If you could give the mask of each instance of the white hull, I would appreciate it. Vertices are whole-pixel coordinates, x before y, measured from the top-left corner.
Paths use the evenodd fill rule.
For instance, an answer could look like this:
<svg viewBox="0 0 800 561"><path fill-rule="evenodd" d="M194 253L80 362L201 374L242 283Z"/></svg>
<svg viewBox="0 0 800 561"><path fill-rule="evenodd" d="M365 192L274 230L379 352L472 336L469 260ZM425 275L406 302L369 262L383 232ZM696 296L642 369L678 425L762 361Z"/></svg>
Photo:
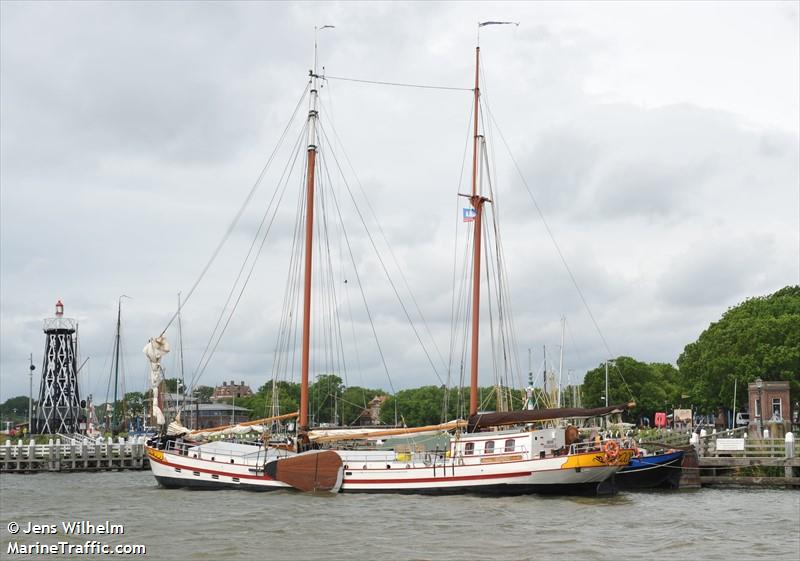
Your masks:
<svg viewBox="0 0 800 561"><path fill-rule="evenodd" d="M438 464L434 467L394 461L388 462L360 462L357 453L340 452L345 463L345 473L341 492L392 493L429 493L436 494L482 492L494 494L514 494L530 492L567 492L572 485L577 493L583 491L591 492L591 487L608 479L622 467L605 465L577 469L565 467L569 457L563 457L528 460L499 461L489 464L461 464L457 461L448 460Z"/></svg>
<svg viewBox="0 0 800 561"><path fill-rule="evenodd" d="M453 442L448 453L435 457L429 453L403 454L387 451L337 450L343 461L343 478L340 492L353 493L414 493L437 494L471 493L506 494L542 493L585 493L612 492L598 487L629 462L630 451L624 450L617 461L610 461L599 451L577 451L572 454L531 458L530 447L517 447L494 454L463 454L464 444L484 442L489 438L509 442L515 438L521 441L533 438L532 433L477 433ZM292 489L287 484L268 477L263 468L265 461L276 461L290 453L271 449L266 459L263 450L259 454L246 456L227 454L207 449L210 445L201 445L199 455L190 448L187 455L148 449L154 474L161 485L177 487L218 488L245 488L253 490Z"/></svg>
<svg viewBox="0 0 800 561"><path fill-rule="evenodd" d="M222 448L214 448L212 444L204 444L196 447L186 447L185 454L174 451L164 451L146 446L152 472L160 484L166 487L185 487L215 489L222 488L239 488L265 491L291 488L288 484L272 479L264 473L263 466L267 460L271 461L293 453L271 450L265 452L262 448L253 453L253 446L229 444Z"/></svg>

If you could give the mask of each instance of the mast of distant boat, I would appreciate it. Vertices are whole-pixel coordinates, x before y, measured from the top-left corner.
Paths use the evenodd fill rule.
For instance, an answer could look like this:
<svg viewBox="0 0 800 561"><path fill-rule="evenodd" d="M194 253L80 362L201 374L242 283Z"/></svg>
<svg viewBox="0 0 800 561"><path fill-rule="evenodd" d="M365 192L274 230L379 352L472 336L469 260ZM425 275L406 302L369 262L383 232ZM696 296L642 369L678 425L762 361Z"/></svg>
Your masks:
<svg viewBox="0 0 800 561"><path fill-rule="evenodd" d="M115 358L114 392L114 398L111 422L111 428L112 434L116 434L118 421L117 416L118 392L119 369L121 330L121 302L122 298L130 298L125 295L121 295L118 299L118 313L116 329L115 344L114 352Z"/></svg>
<svg viewBox="0 0 800 561"><path fill-rule="evenodd" d="M116 434L117 422L118 383L119 371L120 331L121 325L121 296L118 300L118 315L116 329L115 346L114 350L115 358L114 394L114 400L113 404L111 426L112 434Z"/></svg>
<svg viewBox="0 0 800 561"><path fill-rule="evenodd" d="M179 415L182 411L182 407L185 406L186 401L185 390L186 392L184 373L184 356L182 338L181 305L181 293L178 291L178 303L177 322L178 332L180 376L176 390L176 407Z"/></svg>
<svg viewBox="0 0 800 561"><path fill-rule="evenodd" d="M563 363L564 341L565 324L566 320L562 315L561 322L561 341L560 350L559 373L558 381L557 402L557 407L562 407L562 389Z"/></svg>

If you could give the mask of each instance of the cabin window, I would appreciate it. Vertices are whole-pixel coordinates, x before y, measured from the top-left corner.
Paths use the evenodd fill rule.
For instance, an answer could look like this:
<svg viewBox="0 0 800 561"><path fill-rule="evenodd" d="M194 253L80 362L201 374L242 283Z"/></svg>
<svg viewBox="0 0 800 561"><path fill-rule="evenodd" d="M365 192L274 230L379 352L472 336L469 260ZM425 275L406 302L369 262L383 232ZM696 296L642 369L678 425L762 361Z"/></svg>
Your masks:
<svg viewBox="0 0 800 561"><path fill-rule="evenodd" d="M495 445L494 441L487 441L485 444L484 449L484 453L487 454L492 454L494 453Z"/></svg>
<svg viewBox="0 0 800 561"><path fill-rule="evenodd" d="M464 450L464 454L467 455L473 455L474 451L474 443L470 442L465 444Z"/></svg>
<svg viewBox="0 0 800 561"><path fill-rule="evenodd" d="M505 452L513 452L515 447L515 443L514 439L509 439L505 441Z"/></svg>

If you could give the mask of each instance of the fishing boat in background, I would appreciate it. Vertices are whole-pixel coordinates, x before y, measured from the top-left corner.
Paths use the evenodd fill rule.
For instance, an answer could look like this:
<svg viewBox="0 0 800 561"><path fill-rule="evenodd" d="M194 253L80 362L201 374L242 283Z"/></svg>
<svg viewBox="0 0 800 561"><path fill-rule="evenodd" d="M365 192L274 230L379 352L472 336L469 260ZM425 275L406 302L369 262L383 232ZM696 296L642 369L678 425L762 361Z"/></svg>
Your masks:
<svg viewBox="0 0 800 561"><path fill-rule="evenodd" d="M318 84L323 77L316 70L316 40L314 68L310 73L310 89L304 183L305 199L296 230L304 232L302 247L302 319L300 400L295 437L283 445L269 444L264 439L252 444L225 442L194 442L194 434L175 422L146 448L158 483L168 487L225 488L373 493L419 493L439 495L469 493L500 495L535 493L582 494L614 493L612 476L629 463L634 451L617 439L582 441L577 427L562 421L619 413L634 405L630 403L593 409L559 408L489 413L479 412L478 379L481 296L481 274L484 209L494 201L480 192L479 169L488 171L488 156L484 136L479 129L480 93L480 48L476 46L471 194L461 195L470 203L463 216L472 223L470 275L467 307L471 333L469 412L466 419L431 426L337 432L311 428L309 420L309 380L311 339L312 257L314 234L318 230L314 217L319 145L326 135L320 134ZM428 450L412 446L390 450L379 450L370 444L388 437L406 437L413 443L414 435L435 432L447 435L447 444L440 449ZM164 376L159 361L170 350L163 334L145 346L154 385ZM275 420L274 416L250 424L264 426ZM154 411L159 412L154 396ZM479 26L501 23L487 22Z"/></svg>

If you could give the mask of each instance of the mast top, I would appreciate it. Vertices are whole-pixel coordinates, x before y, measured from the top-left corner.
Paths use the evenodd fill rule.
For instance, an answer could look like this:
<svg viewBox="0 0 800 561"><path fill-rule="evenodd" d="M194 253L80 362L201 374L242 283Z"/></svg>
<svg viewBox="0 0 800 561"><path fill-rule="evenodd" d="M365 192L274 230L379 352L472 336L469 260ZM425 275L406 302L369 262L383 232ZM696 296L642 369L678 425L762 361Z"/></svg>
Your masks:
<svg viewBox="0 0 800 561"><path fill-rule="evenodd" d="M326 24L321 26L315 26L314 31L314 59L313 68L308 74L314 78L320 77L317 72L318 53L317 55L318 47L317 35L318 31L321 31L327 29L335 29L335 25Z"/></svg>
<svg viewBox="0 0 800 561"><path fill-rule="evenodd" d="M482 22L478 22L477 39L477 46L479 49L480 33L480 28L491 25L514 25L518 27L520 24L520 22L506 21L486 21Z"/></svg>

